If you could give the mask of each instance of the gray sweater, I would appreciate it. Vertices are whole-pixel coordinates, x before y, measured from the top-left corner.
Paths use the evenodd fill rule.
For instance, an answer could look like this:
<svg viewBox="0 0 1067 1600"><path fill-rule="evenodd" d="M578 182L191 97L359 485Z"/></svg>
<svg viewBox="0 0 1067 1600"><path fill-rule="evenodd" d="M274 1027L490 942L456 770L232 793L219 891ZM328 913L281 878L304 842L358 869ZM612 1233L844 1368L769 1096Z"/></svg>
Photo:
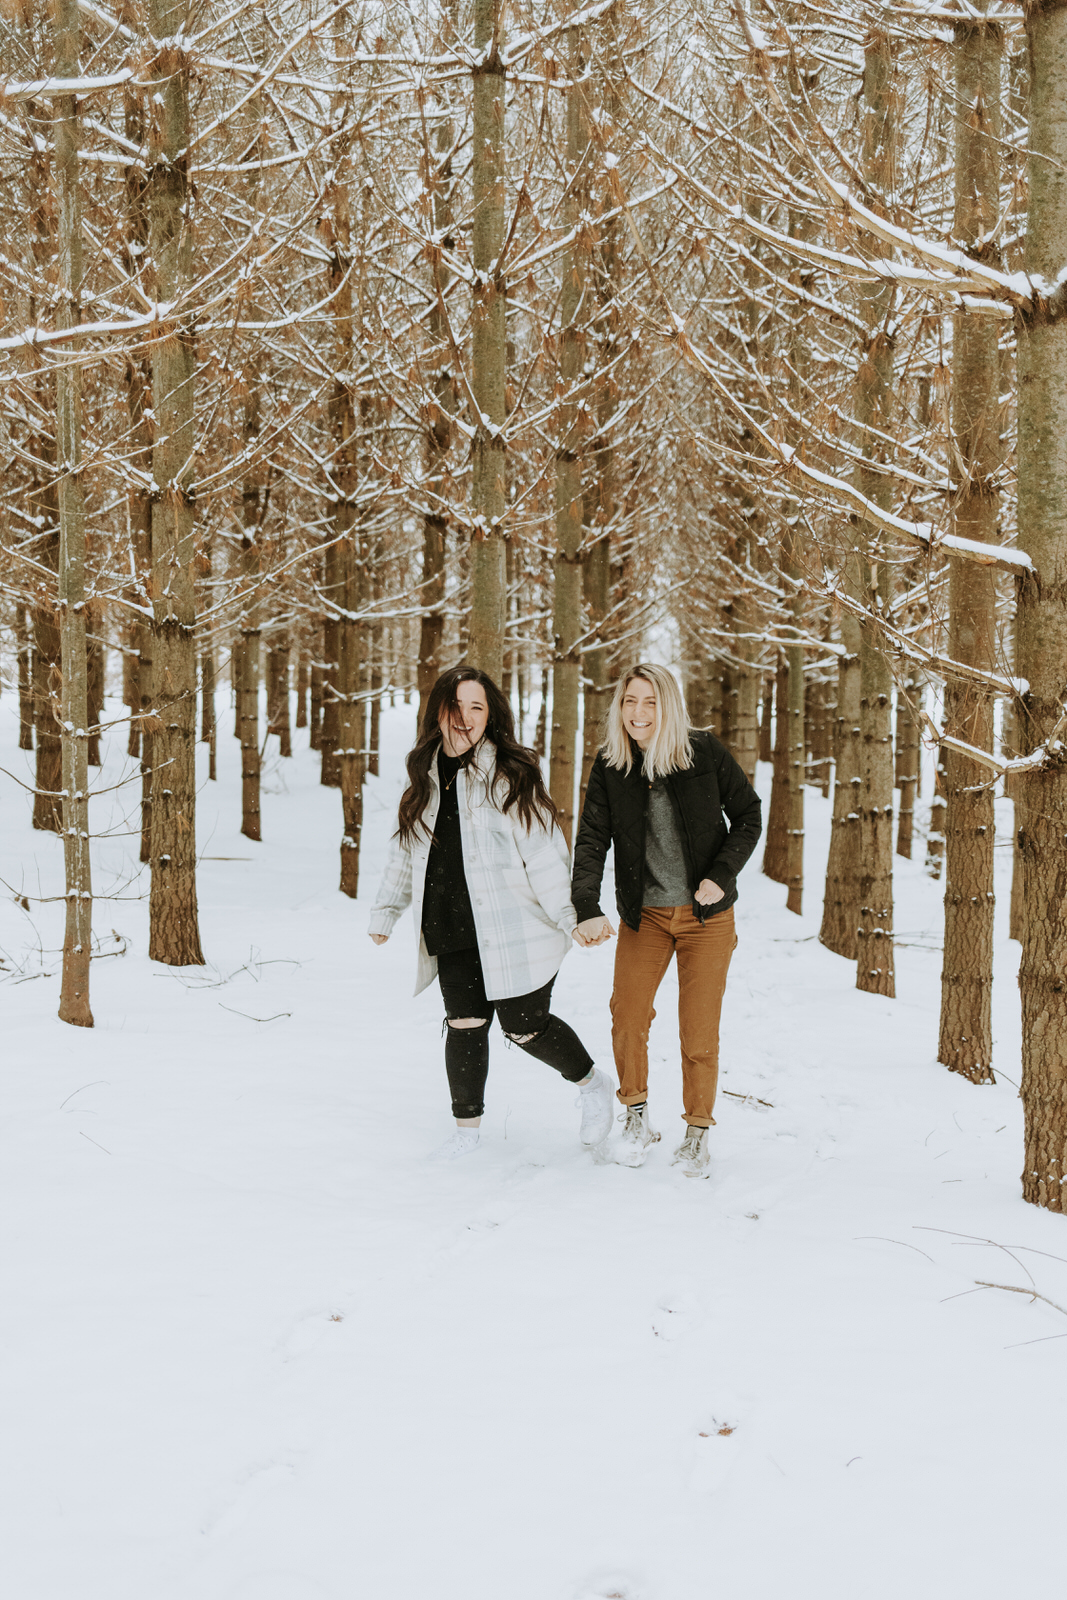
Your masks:
<svg viewBox="0 0 1067 1600"><path fill-rule="evenodd" d="M645 872L643 905L660 908L685 906L690 903L692 896L686 869L683 844L673 805L664 779L660 777L651 784L648 799L645 846Z"/></svg>

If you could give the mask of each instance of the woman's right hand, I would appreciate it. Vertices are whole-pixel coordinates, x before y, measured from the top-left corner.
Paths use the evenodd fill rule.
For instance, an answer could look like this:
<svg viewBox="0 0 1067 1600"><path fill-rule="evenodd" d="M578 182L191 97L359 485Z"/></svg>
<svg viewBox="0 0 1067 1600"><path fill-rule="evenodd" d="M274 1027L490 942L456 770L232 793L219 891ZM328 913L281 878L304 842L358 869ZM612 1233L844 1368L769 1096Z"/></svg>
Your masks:
<svg viewBox="0 0 1067 1600"><path fill-rule="evenodd" d="M578 924L573 933L574 940L584 947L591 947L601 944L614 936L615 931L606 915L588 919Z"/></svg>
<svg viewBox="0 0 1067 1600"><path fill-rule="evenodd" d="M369 936L375 944L379 946L384 945L387 941L389 936L387 935L371 933Z"/></svg>

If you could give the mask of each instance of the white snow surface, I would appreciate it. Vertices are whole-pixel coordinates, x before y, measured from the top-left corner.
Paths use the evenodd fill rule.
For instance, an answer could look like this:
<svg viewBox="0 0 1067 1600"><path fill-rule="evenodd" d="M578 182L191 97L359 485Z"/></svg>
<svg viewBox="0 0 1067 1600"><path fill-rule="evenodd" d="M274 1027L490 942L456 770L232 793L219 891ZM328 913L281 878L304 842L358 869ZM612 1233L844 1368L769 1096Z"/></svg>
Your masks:
<svg viewBox="0 0 1067 1600"><path fill-rule="evenodd" d="M375 950L365 924L393 818L414 712L400 705L385 715L382 778L368 780L361 897L337 892L341 815L301 731L294 760L265 763L262 845L239 835L239 750L223 715L217 784L201 783L198 827L204 968L173 970L147 960L147 886L129 836L95 844L95 916L104 949L129 948L92 964L93 1031L57 1021L62 905L13 900L62 890L60 841L30 830L28 794L1 777L3 1045L2 1266L4 1592L14 1600L698 1600L808 1600L983 1600L1057 1589L1062 1572L1067 1319L1049 1304L974 1284L1028 1285L1067 1307L1067 1221L1022 1203L1017 947L1006 939L1011 807L999 816L995 1087L975 1087L936 1064L941 892L915 862L897 862L898 1000L858 994L852 968L816 941L830 804L809 789L806 914L797 919L755 861L744 871L723 1031L723 1085L709 1182L687 1180L668 1164L682 1131L673 973L665 982L652 1038L651 1115L664 1136L642 1171L594 1163L578 1144L576 1091L494 1033L484 1140L474 1155L444 1167L425 1158L450 1132L437 987L414 1001L411 925ZM555 1004L609 1072L611 947L567 956ZM32 758L15 750L14 694L0 701L0 765L25 778ZM136 783L93 802L97 830L135 813ZM120 727L97 788L127 772Z"/></svg>

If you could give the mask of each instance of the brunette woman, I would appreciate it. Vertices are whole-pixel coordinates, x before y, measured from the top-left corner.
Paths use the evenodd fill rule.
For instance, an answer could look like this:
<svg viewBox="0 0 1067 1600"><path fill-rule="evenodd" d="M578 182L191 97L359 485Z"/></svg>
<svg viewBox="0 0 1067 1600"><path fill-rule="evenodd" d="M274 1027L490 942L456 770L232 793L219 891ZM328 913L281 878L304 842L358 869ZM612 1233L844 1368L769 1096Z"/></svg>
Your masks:
<svg viewBox="0 0 1067 1600"><path fill-rule="evenodd" d="M495 1011L507 1038L580 1089L582 1144L597 1147L611 1129L612 1087L570 1027L550 1012L551 990L574 930L567 848L535 754L517 742L510 703L491 679L478 669L460 666L440 675L430 694L416 744L406 760L409 784L400 801L398 829L370 921L370 937L384 944L404 908L412 904L418 947L416 995L438 976L447 1018L445 1061L457 1131L437 1154L451 1160L477 1147L489 1061L489 1027Z"/></svg>
<svg viewBox="0 0 1067 1600"><path fill-rule="evenodd" d="M677 957L685 1135L673 1158L690 1176L708 1176L708 1139L717 1087L720 1013L730 959L736 944L733 907L737 897L736 879L761 833L761 800L725 746L711 732L689 729L683 696L669 669L641 663L620 680L608 714L605 740L592 767L575 847L572 897L578 919L577 942L595 946L615 933L599 902L606 852L613 845L616 900L621 921L611 1005L620 1102L627 1108L624 1133L613 1154L622 1165L640 1166L650 1145L661 1137L650 1128L647 1105L648 1039L656 992L673 955Z"/></svg>

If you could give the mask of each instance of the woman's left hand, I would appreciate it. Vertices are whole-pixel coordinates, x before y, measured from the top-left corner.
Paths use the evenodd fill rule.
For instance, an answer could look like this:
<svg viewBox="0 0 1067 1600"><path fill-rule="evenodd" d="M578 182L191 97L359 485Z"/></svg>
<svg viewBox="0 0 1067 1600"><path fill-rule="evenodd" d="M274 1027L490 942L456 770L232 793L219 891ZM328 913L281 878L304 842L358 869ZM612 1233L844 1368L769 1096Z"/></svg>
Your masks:
<svg viewBox="0 0 1067 1600"><path fill-rule="evenodd" d="M724 890L712 880L705 878L701 882L693 898L701 905L713 905L724 898Z"/></svg>

